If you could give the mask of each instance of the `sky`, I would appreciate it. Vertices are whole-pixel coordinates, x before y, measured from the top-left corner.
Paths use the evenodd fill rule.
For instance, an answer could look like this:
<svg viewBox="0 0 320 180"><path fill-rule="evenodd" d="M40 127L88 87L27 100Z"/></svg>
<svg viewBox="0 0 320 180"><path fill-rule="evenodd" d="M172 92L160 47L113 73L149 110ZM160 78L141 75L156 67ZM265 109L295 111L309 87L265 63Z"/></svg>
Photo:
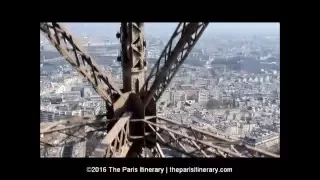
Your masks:
<svg viewBox="0 0 320 180"><path fill-rule="evenodd" d="M280 23L210 23L206 30L204 34L215 34L215 33L219 34L223 33L240 34L244 33L247 34L258 34L263 33L280 34ZM70 31L78 35L83 35L85 32L87 35L100 36L115 37L116 32L119 31L120 23L64 23ZM158 36L167 35L170 37L177 25L177 23L145 23L145 32L147 35L149 34L160 35Z"/></svg>

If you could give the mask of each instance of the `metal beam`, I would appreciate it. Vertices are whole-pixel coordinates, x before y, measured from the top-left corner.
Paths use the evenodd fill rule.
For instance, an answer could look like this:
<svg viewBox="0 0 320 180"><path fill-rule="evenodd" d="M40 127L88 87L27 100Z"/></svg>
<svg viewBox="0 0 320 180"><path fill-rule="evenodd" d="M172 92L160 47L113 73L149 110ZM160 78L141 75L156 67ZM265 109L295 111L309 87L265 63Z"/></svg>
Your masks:
<svg viewBox="0 0 320 180"><path fill-rule="evenodd" d="M121 45L121 60L123 76L123 88L124 92L130 92L130 91L138 93L142 90L142 87L145 82L145 73L147 69L146 65L145 54L144 28L144 23L130 22L122 22L121 25L120 37Z"/></svg>
<svg viewBox="0 0 320 180"><path fill-rule="evenodd" d="M105 144L111 144L118 135L121 129L125 127L125 125L130 119L132 115L132 113L125 113L117 122L113 127L109 133L107 135L102 142Z"/></svg>
<svg viewBox="0 0 320 180"><path fill-rule="evenodd" d="M196 144L196 142L192 140L191 140L192 144L206 157L210 157Z"/></svg>
<svg viewBox="0 0 320 180"><path fill-rule="evenodd" d="M158 133L149 123L148 125L152 130L152 131L156 133L156 134L160 139L161 141L165 142L164 138L159 134L161 133Z"/></svg>
<svg viewBox="0 0 320 180"><path fill-rule="evenodd" d="M178 141L172 132L168 132L168 133L171 137L172 138L173 138L176 143L178 143L179 146L186 152L188 152L186 148L182 145L180 141Z"/></svg>
<svg viewBox="0 0 320 180"><path fill-rule="evenodd" d="M235 157L244 157L241 155L239 156L238 154L234 153L227 149L223 148L220 147L209 143L205 141L199 140L193 137L188 136L174 130L172 130L168 128L149 121L144 121L147 123L156 127L163 129L168 132L172 132L172 133L185 138L191 140L195 141L195 142L203 144L207 146L209 146L215 149L219 150Z"/></svg>
<svg viewBox="0 0 320 180"><path fill-rule="evenodd" d="M185 125L169 119L167 118L157 116L158 120L168 122L168 123L176 125L182 128L189 129L190 129L198 133L205 135L214 139L218 141L220 141L230 144L236 143L236 142L231 140L217 135L206 131L204 131L198 128L190 126L191 125Z"/></svg>
<svg viewBox="0 0 320 180"><path fill-rule="evenodd" d="M101 142L98 146L93 152L91 157L106 157L104 156L111 157L125 157L131 145L131 144L128 140L129 121L132 115L132 113L131 112L127 112L120 118L112 128L111 130Z"/></svg>
<svg viewBox="0 0 320 180"><path fill-rule="evenodd" d="M146 81L144 87L147 91L150 82L153 77L154 81L150 88L146 97L143 102L144 102L144 107L147 107L152 98L154 98L156 102L160 97L166 88L169 84L179 68L187 57L209 23L179 23L179 24L162 53L157 62L153 68ZM174 45L173 42L178 39L179 39L175 47L171 50ZM160 68L161 63L164 65ZM180 38L178 38L178 35L181 35Z"/></svg>
<svg viewBox="0 0 320 180"><path fill-rule="evenodd" d="M162 117L158 117L158 120L162 121L179 126L180 128L184 128L187 130L192 130L205 136L206 137L214 138L213 139L219 141L217 142L214 141L213 144L217 145L221 144L226 145L231 149L234 151L236 150L234 146L240 146L241 142L239 141L233 141L226 138L220 137L216 135L209 132L204 131L195 127L189 126L187 126L183 124L181 124L175 121L173 121L167 118ZM243 149L249 151L249 153L255 156L255 154L258 154L262 156L269 157L273 157L275 158L280 157L279 155L260 149L250 146L246 145L245 146L241 146ZM241 154L242 151L240 152L237 151L234 153ZM219 153L219 151L216 152Z"/></svg>
<svg viewBox="0 0 320 180"><path fill-rule="evenodd" d="M106 101L109 106L111 106L115 100L121 97L122 93L116 86L111 75L105 73L100 69L98 65L91 57L84 53L82 49L76 41L74 36L71 35L61 24L55 23L40 23L40 29L43 34L51 43L58 51L61 55L65 57L68 62L80 73L87 78L89 82L93 85L93 87L102 98Z"/></svg>
<svg viewBox="0 0 320 180"><path fill-rule="evenodd" d="M147 137L146 140L152 142L156 144L157 143L158 143L165 147L168 147L182 154L189 155L187 156L196 158L196 156L194 156L194 155L187 152L183 150L182 150L179 148L173 146L164 141L164 143L161 139L161 141L158 141L153 138L151 138Z"/></svg>
<svg viewBox="0 0 320 180"><path fill-rule="evenodd" d="M77 124L65 127L64 127L53 129L42 131L40 131L40 134L46 134L58 131L62 131L65 130L70 129L81 126L85 126L95 124L104 123L107 121L97 121L95 122L90 122Z"/></svg>
<svg viewBox="0 0 320 180"><path fill-rule="evenodd" d="M165 156L159 144L160 143L156 143L156 148L159 153L159 154L161 158L165 158Z"/></svg>
<svg viewBox="0 0 320 180"><path fill-rule="evenodd" d="M270 152L268 152L264 150L256 148L251 146L245 145L246 149L255 153L266 156L267 157L279 158L281 156Z"/></svg>

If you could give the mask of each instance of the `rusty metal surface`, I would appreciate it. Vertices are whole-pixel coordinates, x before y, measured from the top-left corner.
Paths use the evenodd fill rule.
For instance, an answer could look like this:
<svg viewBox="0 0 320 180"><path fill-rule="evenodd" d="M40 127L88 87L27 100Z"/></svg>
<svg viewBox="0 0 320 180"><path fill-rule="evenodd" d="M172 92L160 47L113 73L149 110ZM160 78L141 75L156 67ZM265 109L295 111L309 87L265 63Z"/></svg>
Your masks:
<svg viewBox="0 0 320 180"><path fill-rule="evenodd" d="M156 149L159 154L160 159L161 158L165 158L165 156L159 144L160 143L156 143Z"/></svg>
<svg viewBox="0 0 320 180"><path fill-rule="evenodd" d="M244 145L239 141L232 141L226 138L220 137L216 135L199 129L191 126L187 126L173 121L165 118L159 117L158 122L164 121L168 124L159 125L160 123L155 124L146 120L145 121L149 126L153 126L152 130L157 134L159 140L165 143L180 149L180 152L185 152L186 156L191 154L196 157L213 157L217 156L228 157L269 157L276 158L280 156L260 149ZM155 126L163 130L161 133L157 132ZM187 145L189 148L193 148L193 150L188 150ZM188 133L193 134L188 136ZM170 125L173 124L174 126Z"/></svg>
<svg viewBox="0 0 320 180"><path fill-rule="evenodd" d="M122 48L121 51L121 61L123 73L123 86L124 92L133 91L131 92L139 93L144 83L145 79L145 73L147 69L146 65L144 39L144 23L130 22L122 22L121 24L120 39Z"/></svg>
<svg viewBox="0 0 320 180"><path fill-rule="evenodd" d="M47 134L57 131L61 131L69 129L72 129L77 127L91 125L96 124L105 123L105 121L91 121L89 122L76 124L64 127L56 128L51 128L48 130L44 129L46 130L42 130L41 129L40 134Z"/></svg>
<svg viewBox="0 0 320 180"><path fill-rule="evenodd" d="M194 146L191 141L193 141L201 144L207 146L205 147L213 149L213 151L220 151L227 154L230 157L245 157L243 156L233 152L228 149L218 146L206 141L200 140L194 137L189 136L175 130L170 129L162 125L159 125L155 123L149 121L145 121L146 123L163 130L169 133L170 132L176 136L179 138L177 138L172 140L172 142L176 142L180 141L181 142L188 143L191 147L195 147ZM188 151L187 153L189 153ZM177 140L178 139L180 140Z"/></svg>
<svg viewBox="0 0 320 180"><path fill-rule="evenodd" d="M144 138L148 141L153 142L155 146L153 150L159 154L155 157L165 157L160 146L166 146L190 157L274 157L280 157L278 155L255 148L243 145L238 141L233 141L227 138L190 126L184 125L168 119L156 116L156 107L155 103L160 97L206 28L209 23L180 23L169 41L147 79L145 83L145 76L146 64L144 51L145 47L143 27L143 23L131 22L133 23L121 23L122 62L123 74L124 92L120 91L113 82L110 74L105 74L99 68L96 62L82 51L80 47L75 41L75 38L63 27L57 23L40 23L40 30L56 48L76 70L89 80L99 95L106 101L111 113L109 119L114 121L107 135L101 142L90 157L126 157L129 150L134 144L134 139L130 136L133 131L140 131L139 126L128 125L140 120L144 130L137 134L137 139ZM73 137L69 132L74 131L74 128L93 123L91 120L82 120L74 124L64 122L69 127L58 127L59 123L48 124L42 127L41 132L46 134L55 133L63 133ZM47 139L40 138L40 142L50 144L51 139ZM104 124L100 124L101 128L105 128ZM147 94L140 92L148 90ZM146 131L146 127L151 130ZM129 110L133 110L132 114ZM147 110L144 109L148 106Z"/></svg>
<svg viewBox="0 0 320 180"><path fill-rule="evenodd" d="M98 124L105 123L106 121L94 119L89 117L85 117L73 116L73 117L52 122L48 122L40 123L40 134L46 134L51 133L56 131L60 131L68 129L71 129L76 127L89 125L94 124ZM56 128L56 126L62 126L64 127L60 127Z"/></svg>
<svg viewBox="0 0 320 180"><path fill-rule="evenodd" d="M144 119L145 113L142 103L140 95L144 93L142 88L145 81L145 73L147 69L145 55L144 25L144 23L138 22L121 22L120 36L121 46L122 46L121 53L121 59L123 78L123 93L131 92L126 108L125 106L126 111L132 112L132 118L140 119ZM130 133L130 140L132 143L132 149L129 154L134 151L134 154L141 154L144 148L144 144L141 144L141 139L131 137L143 136L145 131L143 122L136 122L130 121L129 125Z"/></svg>
<svg viewBox="0 0 320 180"><path fill-rule="evenodd" d="M123 128L124 128L126 124L130 119L132 115L132 113L125 113L117 122L111 130L103 141L104 144L111 144L115 139Z"/></svg>
<svg viewBox="0 0 320 180"><path fill-rule="evenodd" d="M40 23L40 30L49 41L58 51L61 55L65 57L68 62L80 73L87 78L99 95L111 106L116 99L122 95L122 92L116 87L112 77L110 74L107 74L101 70L95 60L86 54L84 52L76 41L74 36L71 35L61 24L55 23Z"/></svg>
<svg viewBox="0 0 320 180"><path fill-rule="evenodd" d="M246 145L245 144L246 149L250 152L248 153L255 154L256 158L257 156L260 157L268 157L279 158L280 156L276 154L270 152L257 148Z"/></svg>
<svg viewBox="0 0 320 180"><path fill-rule="evenodd" d="M216 142L215 143L223 142L227 142L225 143L232 144L236 142L221 136L219 136L217 135L200 129L195 127L183 124L181 124L175 121L171 120L170 119L158 116L157 119L158 117L159 124L162 121L167 122L167 124L176 125L180 128L188 129L201 134L205 135L211 139L212 139Z"/></svg>
<svg viewBox="0 0 320 180"><path fill-rule="evenodd" d="M132 114L131 112L127 112L121 117L119 119L107 135L101 142L101 143L94 151L91 157L125 157L130 147L131 143L128 139L129 133L129 121L131 118Z"/></svg>
<svg viewBox="0 0 320 180"><path fill-rule="evenodd" d="M148 92L147 96L144 100L144 107L148 106L149 102L153 98L157 101L171 81L174 76L198 40L201 36L203 32L207 27L208 23L179 23L179 24L169 41L159 58L157 62L151 71L143 87L147 90L152 80L154 80ZM175 40L177 42L175 45Z"/></svg>

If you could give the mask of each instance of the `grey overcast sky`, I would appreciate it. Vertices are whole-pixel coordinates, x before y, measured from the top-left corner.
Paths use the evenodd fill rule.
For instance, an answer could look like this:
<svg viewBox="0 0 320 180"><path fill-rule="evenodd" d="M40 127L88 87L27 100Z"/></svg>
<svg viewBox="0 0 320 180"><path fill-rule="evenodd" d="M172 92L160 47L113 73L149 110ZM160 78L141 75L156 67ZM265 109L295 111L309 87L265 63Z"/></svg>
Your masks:
<svg viewBox="0 0 320 180"><path fill-rule="evenodd" d="M280 34L280 23L210 23L207 29L206 28L205 34L224 33L229 33L236 34L241 33L256 34L265 33ZM82 34L87 33L87 35L100 36L115 37L115 32L119 31L120 23L64 23L72 32L78 34L78 35ZM150 34L162 36L163 35L171 36L178 23L145 23L145 31L147 35Z"/></svg>

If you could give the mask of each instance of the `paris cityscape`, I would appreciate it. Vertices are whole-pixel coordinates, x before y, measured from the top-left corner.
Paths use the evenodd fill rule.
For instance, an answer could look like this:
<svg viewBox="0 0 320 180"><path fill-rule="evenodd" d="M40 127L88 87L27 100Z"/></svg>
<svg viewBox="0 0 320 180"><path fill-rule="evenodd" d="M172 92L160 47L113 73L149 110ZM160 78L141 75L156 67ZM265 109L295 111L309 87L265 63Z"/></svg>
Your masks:
<svg viewBox="0 0 320 180"><path fill-rule="evenodd" d="M178 123L189 125L233 141L240 141L244 144L276 154L280 156L280 23L210 23L205 31L171 82L157 102L157 116L174 120ZM75 117L92 117L107 113L106 103L94 89L88 80L75 70L44 36L40 35L40 129L50 129L46 126L53 126L63 119ZM101 24L93 23L63 23L74 34L83 48L99 65L102 70L111 73L118 87L122 87L122 68L119 60L121 44L116 35L120 28L120 23L105 23ZM95 127L87 126L65 141L66 134L55 132L49 137L41 137L46 143L40 145L40 157L90 157L98 143L108 134L103 131L94 131ZM170 37L177 23L145 23L145 35L146 47L145 54L148 74L157 61ZM174 157L173 153L163 147L166 157ZM49 144L61 144L54 148ZM62 128L67 125L60 124L58 128ZM94 29L99 27L99 31ZM83 134L87 134L84 138Z"/></svg>

